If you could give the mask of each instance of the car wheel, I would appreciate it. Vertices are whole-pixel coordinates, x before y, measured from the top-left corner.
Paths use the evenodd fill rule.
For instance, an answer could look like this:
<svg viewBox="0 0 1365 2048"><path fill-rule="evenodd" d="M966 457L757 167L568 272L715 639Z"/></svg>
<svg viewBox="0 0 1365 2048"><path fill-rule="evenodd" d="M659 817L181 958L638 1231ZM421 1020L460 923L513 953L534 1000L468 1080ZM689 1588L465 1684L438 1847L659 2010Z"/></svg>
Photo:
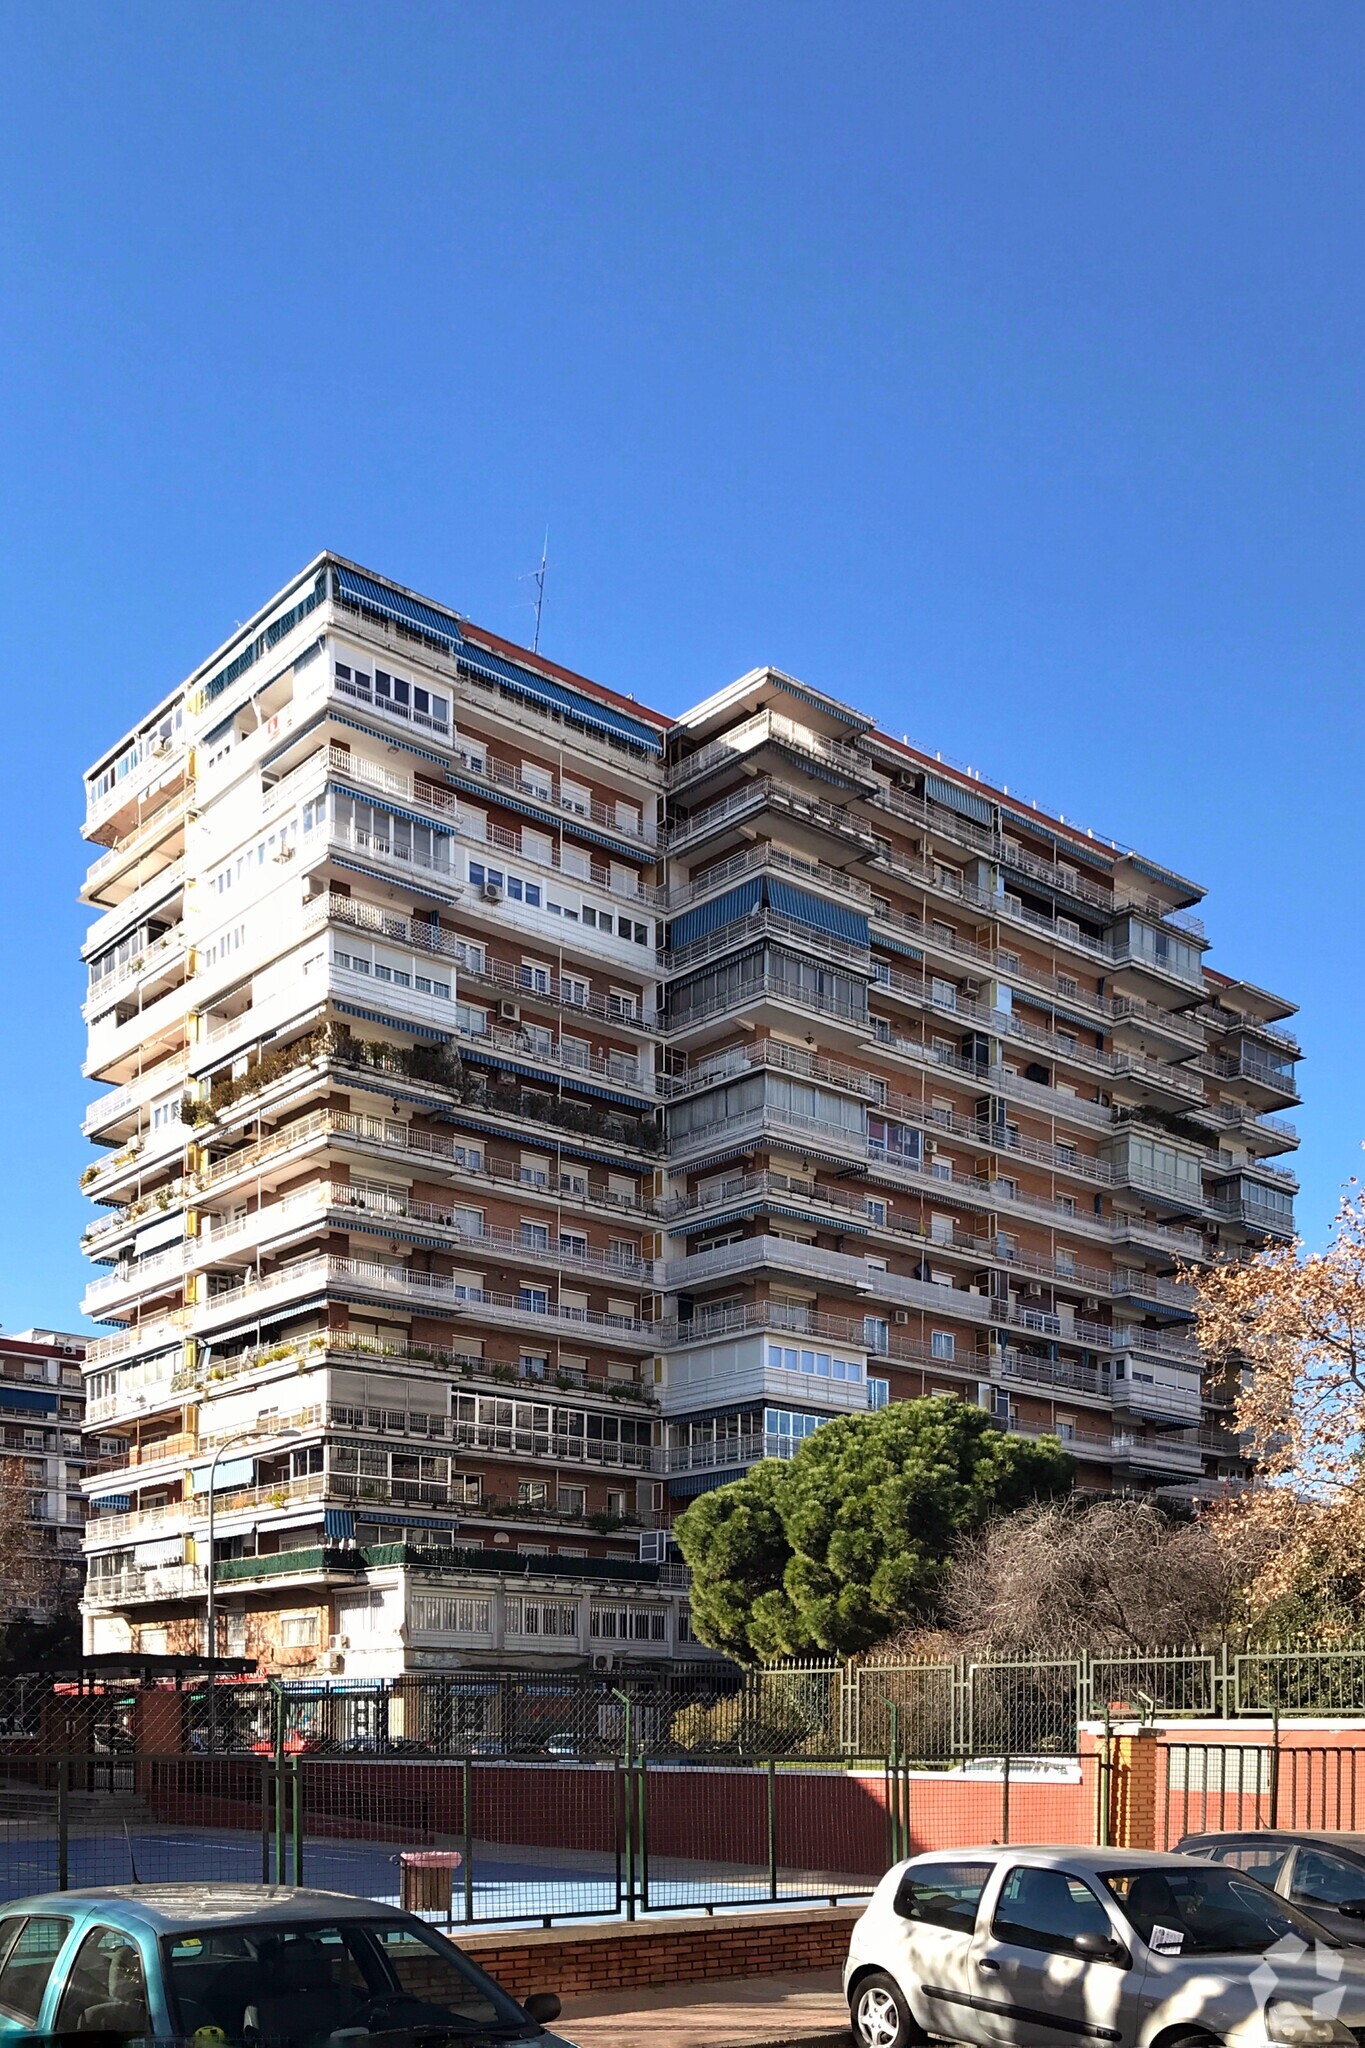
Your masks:
<svg viewBox="0 0 1365 2048"><path fill-rule="evenodd" d="M877 1971L863 1979L855 1989L850 2008L854 2037L860 2048L910 2048L922 2038L898 1984L890 1975Z"/></svg>

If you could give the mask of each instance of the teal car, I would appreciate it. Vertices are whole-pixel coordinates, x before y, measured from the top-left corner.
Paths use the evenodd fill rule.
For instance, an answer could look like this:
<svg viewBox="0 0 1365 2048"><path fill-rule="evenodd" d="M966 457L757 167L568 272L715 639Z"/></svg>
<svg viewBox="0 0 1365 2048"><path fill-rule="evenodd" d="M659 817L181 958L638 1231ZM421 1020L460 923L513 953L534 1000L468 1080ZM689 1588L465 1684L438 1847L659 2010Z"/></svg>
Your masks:
<svg viewBox="0 0 1365 2048"><path fill-rule="evenodd" d="M447 1939L413 1915L347 1895L272 1886L180 1883L118 1886L53 1893L10 1904L0 1919L0 2047L94 2035L107 2042L182 2042L197 2048L449 2048L497 2048L497 2044L534 2040L546 2048L572 2048L545 2028L560 2012L556 1996L539 1992L520 2005Z"/></svg>

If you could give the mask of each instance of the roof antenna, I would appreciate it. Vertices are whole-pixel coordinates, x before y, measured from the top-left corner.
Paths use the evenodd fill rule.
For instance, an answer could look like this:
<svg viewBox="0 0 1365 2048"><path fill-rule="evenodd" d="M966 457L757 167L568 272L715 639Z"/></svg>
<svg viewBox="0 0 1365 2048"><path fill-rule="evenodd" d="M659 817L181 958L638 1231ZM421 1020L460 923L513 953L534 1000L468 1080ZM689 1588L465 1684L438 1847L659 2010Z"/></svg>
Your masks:
<svg viewBox="0 0 1365 2048"><path fill-rule="evenodd" d="M545 533L541 560L536 570L527 573L518 580L535 580L536 594L533 603L535 622L532 652L538 653L543 608L548 552L548 526Z"/></svg>

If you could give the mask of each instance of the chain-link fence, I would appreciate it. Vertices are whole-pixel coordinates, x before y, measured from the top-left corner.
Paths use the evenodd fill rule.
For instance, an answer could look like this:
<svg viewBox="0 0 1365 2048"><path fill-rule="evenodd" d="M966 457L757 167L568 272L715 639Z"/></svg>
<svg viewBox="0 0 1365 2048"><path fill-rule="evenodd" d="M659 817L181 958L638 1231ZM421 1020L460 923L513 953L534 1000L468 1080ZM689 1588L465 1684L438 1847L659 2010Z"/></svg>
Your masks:
<svg viewBox="0 0 1365 2048"><path fill-rule="evenodd" d="M816 1661L745 1671L728 1664L618 1671L480 1670L379 1679L291 1677L148 1683L107 1677L65 1682L38 1675L0 1679L0 1778L7 1756L28 1754L117 1756L130 1751L231 1756L612 1761L621 1755L629 1716L633 1751L654 1760L799 1761L814 1763L880 1758L890 1752L895 1716L901 1751L931 1761L994 1754L1064 1756L1077 1752L1081 1724L1113 1717L1365 1716L1365 1645L1306 1645L1244 1650L1223 1647L1088 1653L1066 1658Z"/></svg>

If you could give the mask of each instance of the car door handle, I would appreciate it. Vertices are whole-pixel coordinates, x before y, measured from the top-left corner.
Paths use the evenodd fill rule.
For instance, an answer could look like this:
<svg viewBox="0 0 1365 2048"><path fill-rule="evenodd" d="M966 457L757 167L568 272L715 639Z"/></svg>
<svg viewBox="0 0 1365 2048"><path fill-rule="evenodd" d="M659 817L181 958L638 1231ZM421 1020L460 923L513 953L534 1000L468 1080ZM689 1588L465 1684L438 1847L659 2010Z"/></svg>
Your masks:
<svg viewBox="0 0 1365 2048"><path fill-rule="evenodd" d="M981 1971L999 1972L1000 1966L998 1962L988 1957L982 1957L977 1959L977 1966Z"/></svg>

